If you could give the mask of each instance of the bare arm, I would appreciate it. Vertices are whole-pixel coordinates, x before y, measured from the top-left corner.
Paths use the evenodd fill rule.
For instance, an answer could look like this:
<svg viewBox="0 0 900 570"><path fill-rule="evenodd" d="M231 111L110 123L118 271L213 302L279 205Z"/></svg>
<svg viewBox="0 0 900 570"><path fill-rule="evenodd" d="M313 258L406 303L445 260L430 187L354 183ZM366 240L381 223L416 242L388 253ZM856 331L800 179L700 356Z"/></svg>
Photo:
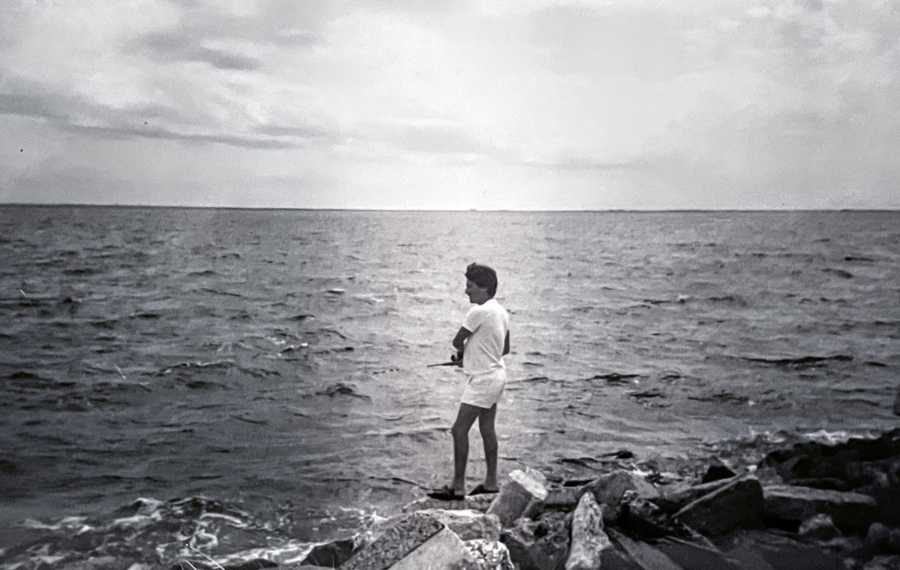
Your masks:
<svg viewBox="0 0 900 570"><path fill-rule="evenodd" d="M510 353L510 335L508 330L507 330L504 342L504 346L502 355L504 356Z"/></svg>
<svg viewBox="0 0 900 570"><path fill-rule="evenodd" d="M456 348L458 352L462 352L464 347L465 342L473 333L465 328L461 327L452 341L452 345Z"/></svg>

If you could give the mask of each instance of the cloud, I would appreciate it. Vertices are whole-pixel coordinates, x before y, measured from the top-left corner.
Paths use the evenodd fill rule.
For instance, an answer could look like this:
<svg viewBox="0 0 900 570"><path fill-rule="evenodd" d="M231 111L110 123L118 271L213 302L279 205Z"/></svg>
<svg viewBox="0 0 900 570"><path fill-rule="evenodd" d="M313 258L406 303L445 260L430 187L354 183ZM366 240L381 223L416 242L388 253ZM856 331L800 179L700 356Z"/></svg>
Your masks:
<svg viewBox="0 0 900 570"><path fill-rule="evenodd" d="M206 63L218 69L241 71L254 71L261 67L262 63L255 58L246 55L198 45L182 33L177 34L167 33L155 33L144 36L136 41L133 49L138 53L154 55L161 62L194 61Z"/></svg>
<svg viewBox="0 0 900 570"><path fill-rule="evenodd" d="M889 2L793 1L686 0L676 3L641 0L439 2L355 0L315 3L292 1L137 0L133 3L41 4L16 0L0 17L0 120L13 123L32 149L39 135L53 138L60 151L52 158L65 164L85 144L97 150L77 166L102 169L130 160L113 178L98 177L98 184L171 172L170 187L177 188L179 177L213 197L229 172L249 187L269 188L265 200L305 200L341 205L308 189L317 180L342 190L339 201L371 205L370 192L384 192L377 205L412 204L526 206L628 207L778 204L775 192L788 193L790 204L839 203L849 186L873 204L889 202L887 188L900 179L889 150L898 147L900 45L895 41L900 17ZM0 155L0 168L15 167L25 156ZM201 166L193 178L183 175L187 158ZM492 188L491 198L459 187ZM214 185L201 173L223 172ZM289 192L301 180L303 193Z"/></svg>
<svg viewBox="0 0 900 570"><path fill-rule="evenodd" d="M219 144L249 148L293 148L315 140L328 140L328 134L320 129L290 126L262 125L250 132L219 131L205 130L191 125L189 118L176 108L154 104L138 104L119 107L104 105L74 94L57 92L45 85L19 78L15 81L7 79L5 87L0 93L0 114L43 119L63 131L91 137L118 139L160 139L199 144Z"/></svg>

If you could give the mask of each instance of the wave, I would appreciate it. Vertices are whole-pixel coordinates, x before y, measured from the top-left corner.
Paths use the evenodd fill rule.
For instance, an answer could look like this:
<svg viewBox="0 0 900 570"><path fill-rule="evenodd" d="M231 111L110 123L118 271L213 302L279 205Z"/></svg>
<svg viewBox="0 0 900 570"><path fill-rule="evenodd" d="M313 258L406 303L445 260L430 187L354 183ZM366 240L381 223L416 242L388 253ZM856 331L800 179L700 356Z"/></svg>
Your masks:
<svg viewBox="0 0 900 570"><path fill-rule="evenodd" d="M785 357L779 358L775 357L753 356L743 356L737 357L742 360L757 363L784 367L801 368L815 367L825 365L830 362L847 362L855 360L852 355L844 354L837 354L826 356L807 355L796 357Z"/></svg>
<svg viewBox="0 0 900 570"><path fill-rule="evenodd" d="M272 521L265 521L234 505L202 496L191 496L164 501L154 498L140 497L132 503L100 516L69 516L47 521L26 519L21 525L26 540L5 550L2 555L8 568L27 567L92 567L104 560L115 562L115 567L168 567L180 559L202 559L222 564L265 558L287 564L302 559L314 544L287 538L273 543L270 539ZM222 554L221 541L236 541L244 548L252 544L268 544L264 549L255 548Z"/></svg>
<svg viewBox="0 0 900 570"><path fill-rule="evenodd" d="M848 271L836 268L823 268L822 271L826 273L832 274L845 279L850 279L854 277L854 275Z"/></svg>
<svg viewBox="0 0 900 570"><path fill-rule="evenodd" d="M641 377L641 375L633 373L626 373L624 374L616 372L610 372L612 373L598 374L582 379L584 381L603 380L610 384L617 385L626 385L631 384L633 379Z"/></svg>
<svg viewBox="0 0 900 570"><path fill-rule="evenodd" d="M226 296L230 297L243 299L245 296L239 293L212 288L205 287L199 289L199 291L216 295Z"/></svg>
<svg viewBox="0 0 900 570"><path fill-rule="evenodd" d="M358 389L355 385L341 382L339 382L325 388L325 389L315 392L315 395L324 395L333 398L337 396L344 396L368 400L372 400L369 396L359 393Z"/></svg>

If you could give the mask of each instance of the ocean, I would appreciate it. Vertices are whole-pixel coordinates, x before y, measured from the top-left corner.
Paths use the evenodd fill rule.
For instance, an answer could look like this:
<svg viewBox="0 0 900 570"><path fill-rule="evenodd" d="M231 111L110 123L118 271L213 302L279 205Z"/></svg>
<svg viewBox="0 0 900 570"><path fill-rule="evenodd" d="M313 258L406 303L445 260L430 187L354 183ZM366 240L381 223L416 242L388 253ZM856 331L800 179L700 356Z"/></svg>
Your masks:
<svg viewBox="0 0 900 570"><path fill-rule="evenodd" d="M263 557L282 562L298 560L313 542L351 535L449 478L452 461L450 433L464 379L456 369L426 365L449 360L450 343L467 309L464 270L472 260L495 266L500 281L497 298L511 313L510 380L497 414L501 475L527 465L557 477L591 476L603 468L596 458L625 448L641 463L683 462L713 452L760 452L769 442L804 436L831 438L876 432L898 425L892 409L900 364L900 212L421 212L2 206L0 218L0 568L66 568L90 559L95 567L138 569L197 555L222 561ZM479 481L484 468L477 427L471 433L469 486Z"/></svg>

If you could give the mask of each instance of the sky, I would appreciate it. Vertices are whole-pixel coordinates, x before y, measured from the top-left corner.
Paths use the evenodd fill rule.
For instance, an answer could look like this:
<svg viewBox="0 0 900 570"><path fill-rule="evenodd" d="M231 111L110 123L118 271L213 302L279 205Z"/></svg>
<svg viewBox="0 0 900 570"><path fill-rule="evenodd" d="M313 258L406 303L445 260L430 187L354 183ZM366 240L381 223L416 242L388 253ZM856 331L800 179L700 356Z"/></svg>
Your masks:
<svg viewBox="0 0 900 570"><path fill-rule="evenodd" d="M410 209L767 209L900 208L900 3L893 0L582 0L321 0L3 0L0 11L0 203L64 203L263 207Z"/></svg>

